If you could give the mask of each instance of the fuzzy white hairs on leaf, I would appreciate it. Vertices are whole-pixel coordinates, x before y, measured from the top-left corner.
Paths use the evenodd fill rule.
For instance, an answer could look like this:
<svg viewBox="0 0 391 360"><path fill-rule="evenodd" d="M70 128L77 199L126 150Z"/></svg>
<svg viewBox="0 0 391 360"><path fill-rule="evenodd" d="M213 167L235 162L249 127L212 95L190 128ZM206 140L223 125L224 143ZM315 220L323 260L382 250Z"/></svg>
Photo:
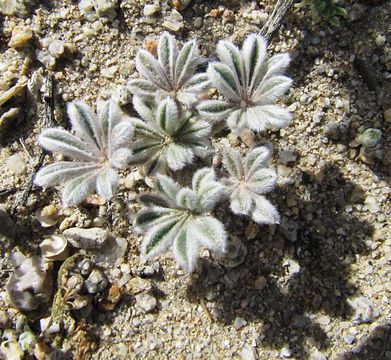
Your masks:
<svg viewBox="0 0 391 360"><path fill-rule="evenodd" d="M288 110L273 103L288 90L293 82L289 77L282 75L290 62L289 54L277 54L268 59L266 50L267 46L265 39L259 35L251 34L245 40L241 50L230 42L223 40L218 42L217 53L220 61L209 63L207 73L212 84L226 100L206 100L197 105L197 109L201 116L214 120L226 119L228 125L232 132L239 133L247 128L257 132L284 127L288 124L292 117Z"/></svg>
<svg viewBox="0 0 391 360"><path fill-rule="evenodd" d="M34 180L35 184L44 187L63 185L62 201L65 207L76 205L95 191L104 199L108 200L115 194L118 184L118 175L116 169L122 169L127 166L131 157L131 151L128 145L133 133L133 128L130 122L123 119L123 115L117 104L112 101L108 101L103 105L98 117L89 106L79 101L68 103L68 114L72 127L72 133L61 128L50 128L43 131L38 138L39 144L48 151L70 157L73 161L60 161L42 168L36 175Z"/></svg>

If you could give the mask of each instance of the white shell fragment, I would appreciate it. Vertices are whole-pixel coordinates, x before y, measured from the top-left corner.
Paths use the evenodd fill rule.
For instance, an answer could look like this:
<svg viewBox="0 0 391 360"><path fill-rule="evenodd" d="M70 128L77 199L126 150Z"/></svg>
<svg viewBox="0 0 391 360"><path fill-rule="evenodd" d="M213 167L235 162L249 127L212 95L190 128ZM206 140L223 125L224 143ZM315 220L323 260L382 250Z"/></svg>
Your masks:
<svg viewBox="0 0 391 360"><path fill-rule="evenodd" d="M21 311L29 311L36 310L41 304L45 304L50 301L53 289L53 280L50 272L53 266L42 258L35 256L31 257L26 257L16 269L7 282L6 289L12 304Z"/></svg>
<svg viewBox="0 0 391 360"><path fill-rule="evenodd" d="M106 241L109 235L108 231L98 228L90 228L86 229L73 227L73 228L66 229L63 233L71 245L76 248L83 249L89 249L100 248Z"/></svg>
<svg viewBox="0 0 391 360"><path fill-rule="evenodd" d="M55 234L46 239L39 245L41 250L42 256L45 260L52 261L62 261L67 258L69 253L67 245L68 243L67 238L64 236L59 234Z"/></svg>
<svg viewBox="0 0 391 360"><path fill-rule="evenodd" d="M0 94L0 106L1 106L9 100L21 94L25 89L28 81L27 77L22 77L15 85L6 91Z"/></svg>
<svg viewBox="0 0 391 360"><path fill-rule="evenodd" d="M58 213L58 209L53 205L49 205L44 207L37 210L35 214L37 219L40 223L42 227L49 227L53 226L58 222L59 218Z"/></svg>

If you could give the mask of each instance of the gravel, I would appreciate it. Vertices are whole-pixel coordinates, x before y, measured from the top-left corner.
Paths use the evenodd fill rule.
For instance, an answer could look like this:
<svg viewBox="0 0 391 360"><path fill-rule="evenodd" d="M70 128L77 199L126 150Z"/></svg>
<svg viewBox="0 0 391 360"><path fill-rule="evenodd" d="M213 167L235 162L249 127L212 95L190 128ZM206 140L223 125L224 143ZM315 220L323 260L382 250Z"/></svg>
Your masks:
<svg viewBox="0 0 391 360"><path fill-rule="evenodd" d="M287 73L294 79L294 86L280 102L294 113L294 119L288 128L259 135L246 134L228 139L231 145L246 150L255 144L270 143L274 149L273 163L279 175L278 190L270 197L281 214L281 225L255 227L248 218L232 217L223 203L217 214L230 233L246 245L246 255L231 268L219 263L207 252L202 253L202 265L198 274L188 275L178 268L170 255L144 264L139 259L140 238L131 228L132 215L140 209L132 200L139 192L150 191L153 181L142 177L137 166L122 172L118 195L110 204L88 203L76 208L61 210L59 224L43 229L33 215L37 209L50 205L61 208L57 189L46 190L34 189L25 205L17 207L11 221L7 214L27 186L39 151L35 138L45 125L44 104L28 108L26 119L5 131L5 144L0 150L0 196L6 212L0 210L2 237L7 224L12 224L5 242L14 241L11 252L2 246L0 286L2 290L12 270L9 258L18 251L28 255L36 254L43 237L73 228L80 233L99 223L100 232L108 226L112 235L93 255L112 284L120 284L125 298L111 311L96 311L88 320L88 334L101 340L95 348L82 335L84 327L76 321L79 348L72 347L76 340L67 336L58 343L74 357L84 358L79 353L85 346L93 359L139 358L150 359L202 358L211 359L247 358L272 359L285 358L327 360L361 357L369 360L386 359L389 355L390 274L391 249L390 158L390 134L391 46L388 29L391 18L391 2L375 6L344 1L348 16L337 30L324 23L312 24L309 12L297 10L287 16L269 47L270 53L290 52L293 61ZM166 1L129 0L100 2L101 9L88 8L93 2L84 1L83 15L75 1L61 0L49 6L37 2L27 17L6 16L3 20L3 36L8 43L16 26L31 28L34 41L28 36L22 39L28 46L15 49L4 45L0 54L0 88L2 92L15 84L23 72L29 72L37 66L52 67L56 97L55 121L59 125L68 126L64 102L79 99L91 104L125 85L135 71L134 55L167 28L182 41L197 36L204 56L214 59L217 40L228 38L239 44L249 32L257 32L272 12L274 2L194 1L183 11L174 10ZM382 130L382 157L368 164L358 160L360 149L348 145L368 128ZM4 289L0 294L0 307L7 310L10 328L15 329L16 310L5 300ZM47 50L57 39L75 53L64 51L58 59ZM24 171L14 171L6 161L15 154L25 161ZM219 131L213 140L217 147L227 143L225 131ZM117 91L125 109L131 111L129 94ZM373 78L364 71L372 68L376 77L376 91L371 91ZM354 66L354 58L360 58L360 67ZM52 162L52 156L45 156L45 164ZM14 340L11 349L20 352ZM89 238L105 239L95 234Z"/></svg>

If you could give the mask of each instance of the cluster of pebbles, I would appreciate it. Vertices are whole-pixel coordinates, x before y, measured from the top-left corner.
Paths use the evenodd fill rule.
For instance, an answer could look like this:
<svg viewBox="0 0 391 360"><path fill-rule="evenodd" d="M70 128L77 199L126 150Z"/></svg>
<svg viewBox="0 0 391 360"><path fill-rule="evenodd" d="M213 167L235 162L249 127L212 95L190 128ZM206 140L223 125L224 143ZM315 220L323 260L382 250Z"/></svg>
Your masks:
<svg viewBox="0 0 391 360"><path fill-rule="evenodd" d="M117 359L138 358L277 359L282 358L324 360L361 358L370 360L391 358L389 346L391 321L390 286L391 241L390 214L391 41L389 29L391 9L390 2L340 0L348 13L338 30L323 23L313 24L307 11L294 11L287 15L269 47L270 53L289 52L292 58L290 73L295 85L281 102L295 115L289 128L265 134L244 133L238 137L221 130L213 140L216 150L212 165L219 167L221 162L220 148L227 145L244 149L266 142L274 147L274 165L279 176L278 189L272 200L281 213L281 224L273 226L260 226L245 218L233 218L223 205L216 213L230 233L229 256L219 259L204 251L200 272L190 275L177 268L170 256L145 264L139 258L139 237L131 228L133 216L140 208L134 200L138 193L151 190L154 182L135 167L124 171L117 198L107 205L97 197L91 197L78 208L62 209L57 191L33 189L25 205L14 208L21 193L28 185L39 152L35 137L47 123L44 103L47 99L44 77L50 72L54 78L55 122L67 127L64 103L78 98L91 104L111 96L126 110L131 111L131 96L125 84L135 74L134 57L138 48L144 47L154 54L159 34L168 30L184 41L197 36L204 56L213 60L217 41L228 38L240 43L248 33L257 32L271 15L275 1L239 2L235 0L209 2L184 0L62 0L49 4L28 0L0 0L0 11L4 16L0 69L0 135L4 140L0 152L0 247L2 254L0 262L0 357L22 359L27 353L41 359L68 354L75 358Z"/></svg>

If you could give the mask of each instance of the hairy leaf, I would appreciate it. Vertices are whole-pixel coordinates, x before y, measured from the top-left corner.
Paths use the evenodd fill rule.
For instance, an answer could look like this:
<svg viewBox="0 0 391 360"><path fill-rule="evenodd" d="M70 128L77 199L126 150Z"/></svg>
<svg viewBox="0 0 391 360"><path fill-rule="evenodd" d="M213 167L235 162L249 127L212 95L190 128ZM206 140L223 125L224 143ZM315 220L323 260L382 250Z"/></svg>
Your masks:
<svg viewBox="0 0 391 360"><path fill-rule="evenodd" d="M242 93L237 75L226 65L218 62L214 62L209 64L207 72L211 80L218 90L222 94L227 98L234 101L240 101L241 93Z"/></svg>

